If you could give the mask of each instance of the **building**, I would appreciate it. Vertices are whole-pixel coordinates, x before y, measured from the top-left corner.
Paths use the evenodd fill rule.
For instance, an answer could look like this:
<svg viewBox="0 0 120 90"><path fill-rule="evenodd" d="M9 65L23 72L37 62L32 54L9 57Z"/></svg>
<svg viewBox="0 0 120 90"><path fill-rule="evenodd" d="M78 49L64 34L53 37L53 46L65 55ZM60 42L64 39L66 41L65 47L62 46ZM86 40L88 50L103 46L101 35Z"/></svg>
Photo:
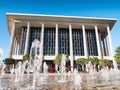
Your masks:
<svg viewBox="0 0 120 90"><path fill-rule="evenodd" d="M114 52L111 35L110 32L112 28L117 20L113 18L104 18L88 17L68 16L49 15L33 14L29 14L11 13L7 13L7 19L8 29L11 36L10 43L9 54L8 52L9 57L13 58L17 60L21 60L23 55L27 54L25 53L30 53L30 48L33 40L38 39L41 43L41 48L43 49L41 53L42 56L44 61L48 62L48 64L52 63L55 57L55 55L60 54L69 54L70 58L71 66L74 66L74 62L77 58L81 57L84 58L88 58L91 56L95 56L99 58L99 59L103 58L106 59L113 60ZM73 67L71 70L73 71Z"/></svg>

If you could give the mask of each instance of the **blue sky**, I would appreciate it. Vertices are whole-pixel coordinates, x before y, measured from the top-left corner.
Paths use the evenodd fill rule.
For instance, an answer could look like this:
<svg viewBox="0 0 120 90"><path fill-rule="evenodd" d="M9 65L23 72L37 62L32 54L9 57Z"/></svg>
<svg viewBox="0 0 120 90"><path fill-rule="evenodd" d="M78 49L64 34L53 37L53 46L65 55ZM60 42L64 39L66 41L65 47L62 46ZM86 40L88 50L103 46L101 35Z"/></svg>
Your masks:
<svg viewBox="0 0 120 90"><path fill-rule="evenodd" d="M41 14L45 14L60 15L64 15L71 16L69 15L76 16L94 17L111 18L117 18L117 21L111 32L113 43L114 49L116 49L120 44L120 1L118 0L0 0L0 49L1 47L4 51L4 55L3 53L2 59L6 58L9 46L10 34L9 36L6 20L6 14L7 12L14 13L26 13Z"/></svg>

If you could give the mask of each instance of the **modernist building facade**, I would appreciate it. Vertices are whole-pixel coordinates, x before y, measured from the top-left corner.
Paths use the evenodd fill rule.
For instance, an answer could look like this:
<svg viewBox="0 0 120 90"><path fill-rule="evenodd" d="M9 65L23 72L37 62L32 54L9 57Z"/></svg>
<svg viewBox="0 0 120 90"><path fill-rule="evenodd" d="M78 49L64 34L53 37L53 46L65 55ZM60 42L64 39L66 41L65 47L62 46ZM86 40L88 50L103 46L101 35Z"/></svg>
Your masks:
<svg viewBox="0 0 120 90"><path fill-rule="evenodd" d="M9 54L8 52L9 57L13 58L17 60L21 60L23 55L27 54L25 53L30 53L30 50L32 43L35 39L39 40L41 44L40 48L43 50L41 50L41 54L42 56L44 61L52 63L54 59L57 54L68 54L70 57L71 66L74 67L74 61L78 58L82 57L83 58L88 58L92 56L96 56L100 59L104 58L105 59L113 60L114 54L114 52L112 42L111 34L110 32L116 21L116 19L112 18L103 18L87 17L67 16L49 15L29 14L10 13L6 13L7 17L8 29L11 36L10 43Z"/></svg>

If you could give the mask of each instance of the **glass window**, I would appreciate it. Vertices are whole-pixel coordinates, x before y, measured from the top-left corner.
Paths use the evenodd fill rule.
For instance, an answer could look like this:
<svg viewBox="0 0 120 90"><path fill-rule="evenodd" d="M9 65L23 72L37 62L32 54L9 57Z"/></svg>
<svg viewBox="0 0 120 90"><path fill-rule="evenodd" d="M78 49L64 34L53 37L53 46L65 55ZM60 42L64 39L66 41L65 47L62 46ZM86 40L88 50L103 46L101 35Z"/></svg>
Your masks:
<svg viewBox="0 0 120 90"><path fill-rule="evenodd" d="M90 56L97 56L98 54L96 41L95 30L86 30L86 37L87 41L88 53Z"/></svg>
<svg viewBox="0 0 120 90"><path fill-rule="evenodd" d="M44 54L45 55L55 55L55 28L47 27L46 27L44 31L44 52L43 50Z"/></svg>
<svg viewBox="0 0 120 90"><path fill-rule="evenodd" d="M77 29L73 28L72 31L73 45L73 55L78 56L83 56L84 55L84 51L83 40L82 30L81 29ZM81 45L81 43L82 43L82 44ZM81 48L83 49L80 49Z"/></svg>
<svg viewBox="0 0 120 90"><path fill-rule="evenodd" d="M58 53L63 54L69 54L70 50L69 52L69 28L59 28L58 31L58 44L59 46Z"/></svg>

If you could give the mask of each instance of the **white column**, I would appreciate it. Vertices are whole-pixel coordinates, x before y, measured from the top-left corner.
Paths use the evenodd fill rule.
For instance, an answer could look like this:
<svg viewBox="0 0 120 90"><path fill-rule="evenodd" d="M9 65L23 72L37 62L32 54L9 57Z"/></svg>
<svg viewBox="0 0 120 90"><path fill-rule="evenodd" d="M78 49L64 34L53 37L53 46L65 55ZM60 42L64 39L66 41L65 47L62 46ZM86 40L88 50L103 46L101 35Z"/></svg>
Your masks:
<svg viewBox="0 0 120 90"><path fill-rule="evenodd" d="M102 56L105 56L104 47L103 43L104 44L102 39L101 47L102 49L101 48L102 52Z"/></svg>
<svg viewBox="0 0 120 90"><path fill-rule="evenodd" d="M70 56L71 66L71 70L73 73L74 66L73 53L73 49L72 36L72 27L73 26L69 25L69 32L70 38L69 36L70 42Z"/></svg>
<svg viewBox="0 0 120 90"><path fill-rule="evenodd" d="M17 46L17 39L15 42L15 49L14 53L16 56L17 52L16 54Z"/></svg>
<svg viewBox="0 0 120 90"><path fill-rule="evenodd" d="M115 70L118 70L117 63L115 62L114 55L114 51L112 43L112 37L111 39L110 29L108 25L107 28L109 43L110 44L109 47L110 45L111 57L112 62L113 60L113 65Z"/></svg>
<svg viewBox="0 0 120 90"><path fill-rule="evenodd" d="M44 41L44 24L42 22L42 26L41 37L41 47L40 45L41 52L40 50L42 58L43 60L43 52L44 48L43 50L44 45L43 47Z"/></svg>
<svg viewBox="0 0 120 90"><path fill-rule="evenodd" d="M100 41L98 33L98 28L99 27L95 26L95 31L97 44L98 54L99 59L102 59L102 57L100 45Z"/></svg>
<svg viewBox="0 0 120 90"><path fill-rule="evenodd" d="M85 26L83 24L82 27L83 37L84 49L84 54L85 58L88 58L87 46L86 35L85 30Z"/></svg>
<svg viewBox="0 0 120 90"><path fill-rule="evenodd" d="M56 24L56 33L55 46L55 56L57 56L58 52L58 24ZM58 66L59 65L55 64L55 69L57 73L58 70Z"/></svg>
<svg viewBox="0 0 120 90"><path fill-rule="evenodd" d="M24 55L28 53L28 49L29 39L30 34L29 36L30 32L30 23L28 23L27 26L27 30L26 39L25 46Z"/></svg>
<svg viewBox="0 0 120 90"><path fill-rule="evenodd" d="M15 55L15 51L16 39L14 37L14 41L13 48L12 55Z"/></svg>
<svg viewBox="0 0 120 90"><path fill-rule="evenodd" d="M20 51L19 46L20 46L18 42L17 47L16 54L19 55L19 49Z"/></svg>
<svg viewBox="0 0 120 90"><path fill-rule="evenodd" d="M106 37L105 40L105 46L106 56L109 56L110 54L109 50L108 49L108 37Z"/></svg>
<svg viewBox="0 0 120 90"><path fill-rule="evenodd" d="M56 24L56 36L55 49L55 55L59 54L58 53L58 24Z"/></svg>
<svg viewBox="0 0 120 90"><path fill-rule="evenodd" d="M14 41L15 29L15 22L14 20L12 27L11 36L10 41L10 45L8 53L8 57L11 58L12 58L13 45Z"/></svg>
<svg viewBox="0 0 120 90"><path fill-rule="evenodd" d="M101 56L101 60L103 57L104 53L102 52L103 50L102 44L102 40L101 33L98 33L100 46Z"/></svg>
<svg viewBox="0 0 120 90"><path fill-rule="evenodd" d="M110 52L112 57L114 57L114 51L112 43L112 38L111 37L110 30L109 26L107 26L107 30L109 42L110 46L109 44L110 48Z"/></svg>

